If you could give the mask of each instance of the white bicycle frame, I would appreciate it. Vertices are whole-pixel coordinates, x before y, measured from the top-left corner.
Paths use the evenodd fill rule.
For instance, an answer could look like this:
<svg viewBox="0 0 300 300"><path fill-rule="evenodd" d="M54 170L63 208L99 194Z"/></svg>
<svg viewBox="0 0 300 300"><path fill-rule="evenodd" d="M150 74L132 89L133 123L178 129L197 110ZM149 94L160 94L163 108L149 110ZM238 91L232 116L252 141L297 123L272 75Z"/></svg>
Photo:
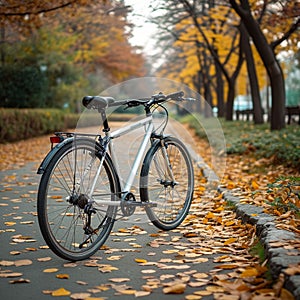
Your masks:
<svg viewBox="0 0 300 300"><path fill-rule="evenodd" d="M105 132L106 137L108 140L106 151L108 150L114 165L118 174L120 174L119 169L118 163L114 149L113 143L113 139L124 135L138 128L145 127L145 133L142 141L129 174L124 187L121 187L122 193L126 193L130 191L135 177L137 172L145 153L147 145L154 128L152 115L144 118L143 119L116 130L112 132ZM96 183L100 174L105 157L105 155L103 155L95 177L92 184L89 194L89 198L91 199L95 189ZM98 204L105 205L119 206L121 201L109 201L92 199Z"/></svg>

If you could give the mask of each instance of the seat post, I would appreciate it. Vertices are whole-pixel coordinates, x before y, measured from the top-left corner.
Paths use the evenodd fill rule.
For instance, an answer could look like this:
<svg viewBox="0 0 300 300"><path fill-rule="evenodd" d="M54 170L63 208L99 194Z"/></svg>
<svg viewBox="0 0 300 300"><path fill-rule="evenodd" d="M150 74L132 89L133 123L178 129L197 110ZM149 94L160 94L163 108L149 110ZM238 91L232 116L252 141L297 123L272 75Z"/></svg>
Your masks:
<svg viewBox="0 0 300 300"><path fill-rule="evenodd" d="M98 110L101 115L101 116L103 123L103 132L107 133L108 131L109 133L110 129L107 118L105 109L100 109Z"/></svg>

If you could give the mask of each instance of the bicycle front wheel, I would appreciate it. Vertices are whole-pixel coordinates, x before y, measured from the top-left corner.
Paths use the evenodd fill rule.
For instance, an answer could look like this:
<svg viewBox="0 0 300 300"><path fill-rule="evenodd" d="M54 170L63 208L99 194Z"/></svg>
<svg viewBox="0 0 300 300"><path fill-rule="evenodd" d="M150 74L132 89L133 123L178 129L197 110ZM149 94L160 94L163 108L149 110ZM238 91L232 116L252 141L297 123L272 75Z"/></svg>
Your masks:
<svg viewBox="0 0 300 300"><path fill-rule="evenodd" d="M147 215L155 226L163 230L170 230L176 228L185 218L189 210L193 198L194 180L194 175L192 162L189 154L186 148L182 142L176 138L167 136L164 140L156 143L152 146L145 157L141 172L140 185L140 191L141 201L152 202L156 204L156 207L148 206L145 207Z"/></svg>
<svg viewBox="0 0 300 300"><path fill-rule="evenodd" d="M53 157L42 176L39 187L37 204L38 214L38 219L41 232L47 244L52 251L59 256L64 259L75 261L86 259L96 252L104 243L109 235L113 225L116 211L116 206L101 204L101 200L115 201L120 193L119 180L109 157L105 156L102 167L95 186L94 193L90 195L91 188L102 158L102 152L99 145L92 140L88 139L76 139L71 142L64 144Z"/></svg>

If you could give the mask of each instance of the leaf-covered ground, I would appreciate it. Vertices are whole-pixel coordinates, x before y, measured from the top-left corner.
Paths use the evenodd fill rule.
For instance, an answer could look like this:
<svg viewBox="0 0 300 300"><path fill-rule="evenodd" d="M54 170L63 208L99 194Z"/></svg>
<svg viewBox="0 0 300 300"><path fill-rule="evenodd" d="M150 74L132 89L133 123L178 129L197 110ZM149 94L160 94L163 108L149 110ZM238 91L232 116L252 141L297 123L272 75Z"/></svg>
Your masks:
<svg viewBox="0 0 300 300"><path fill-rule="evenodd" d="M226 142L226 168L224 176L222 179L222 185L231 191L236 196L240 197L242 203L252 204L263 207L265 212L277 216L278 227L300 234L300 135L300 130L298 125L288 126L282 131L270 132L267 124L256 126L248 122L229 122L221 121ZM194 131L195 136L200 137L198 148L202 157L209 159L206 153L210 153L209 146L205 141L206 133L197 127ZM189 118L191 127L198 126L197 123ZM207 128L213 130L214 123L210 124L208 120Z"/></svg>
<svg viewBox="0 0 300 300"><path fill-rule="evenodd" d="M197 182L194 199L189 215L181 226L170 232L160 232L148 223L134 224L118 222L105 246L92 258L83 262L67 263L59 260L48 250L39 234L33 235L38 229L35 208L37 180L34 173L23 175L19 172L29 162L35 162L36 167L50 147L46 138L42 137L12 144L0 145L1 158L0 165L2 175L5 170L15 169L2 176L0 191L0 203L3 220L0 230L1 245L7 245L8 252L1 251L0 262L0 292L1 298L9 293L18 289L22 290L26 299L26 291L33 290L42 298L65 297L60 299L133 299L137 297L148 299L173 299L175 293L181 299L293 299L289 292L282 288L283 277L273 283L268 273L267 262L257 256L262 250L251 252L256 243L255 228L248 224L243 224L236 218L235 213L226 203L214 188L209 189L199 170L196 175ZM247 155L227 156L227 170L221 183L241 198L243 202L262 206L269 212L278 216L278 226L297 232L300 228L296 211L283 211L273 203L278 195L283 196L281 188L267 186L281 176L299 176L294 170L281 166L268 165L268 160L257 160ZM209 152L205 141L199 140L198 148L204 158ZM297 185L295 191L284 191L298 208ZM300 273L300 265L287 268L286 273L295 274ZM293 256L293 249L300 247L299 242L291 241L288 246ZM286 180L278 183L287 186Z"/></svg>

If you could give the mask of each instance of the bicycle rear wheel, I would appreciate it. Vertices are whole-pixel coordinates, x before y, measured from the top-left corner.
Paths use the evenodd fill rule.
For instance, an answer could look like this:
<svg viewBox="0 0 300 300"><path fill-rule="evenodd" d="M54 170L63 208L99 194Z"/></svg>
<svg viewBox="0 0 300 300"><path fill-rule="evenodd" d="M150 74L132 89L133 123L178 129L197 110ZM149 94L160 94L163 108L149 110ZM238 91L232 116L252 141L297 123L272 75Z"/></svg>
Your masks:
<svg viewBox="0 0 300 300"><path fill-rule="evenodd" d="M194 180L194 175L192 161L186 148L182 142L176 138L172 137L165 137L164 143L158 142L151 147L145 157L141 172L140 185L140 191L141 201L152 202L156 203L157 207L146 207L146 212L149 218L155 226L163 230L170 230L176 228L185 218L189 210L193 198Z"/></svg>
<svg viewBox="0 0 300 300"><path fill-rule="evenodd" d="M102 156L102 152L100 146L92 140L88 139L76 139L61 147L61 149L56 153L43 174L39 185L37 206L38 212L38 219L41 232L47 244L52 251L63 259L74 261L86 259L96 252L104 243L108 237L112 229L116 212L116 206L103 205L99 205L92 200L119 200L120 188L118 177L109 156L105 156L101 170L93 195L89 196L93 180L99 167Z"/></svg>

